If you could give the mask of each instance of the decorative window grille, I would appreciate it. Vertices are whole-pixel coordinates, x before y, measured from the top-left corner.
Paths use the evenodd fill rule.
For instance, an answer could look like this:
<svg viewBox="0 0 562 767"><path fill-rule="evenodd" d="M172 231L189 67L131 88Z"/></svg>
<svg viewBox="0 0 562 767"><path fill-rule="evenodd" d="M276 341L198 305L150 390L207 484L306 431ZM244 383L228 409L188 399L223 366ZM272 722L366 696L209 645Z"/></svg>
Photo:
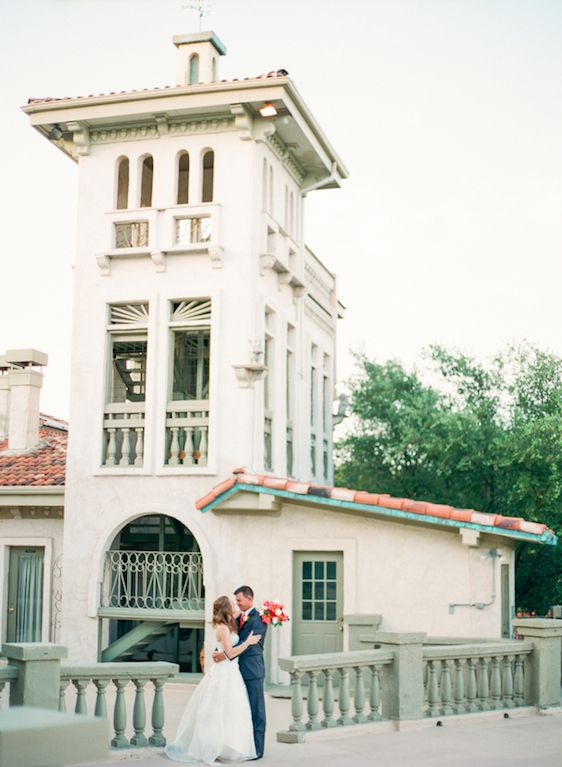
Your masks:
<svg viewBox="0 0 562 767"><path fill-rule="evenodd" d="M191 216L189 217L176 218L175 223L175 241L177 245L201 244L210 242L212 234L211 229L211 216Z"/></svg>
<svg viewBox="0 0 562 767"><path fill-rule="evenodd" d="M177 204L187 204L189 201L189 180L190 160L188 152L182 152L178 159L178 173L177 196Z"/></svg>
<svg viewBox="0 0 562 767"><path fill-rule="evenodd" d="M149 228L148 221L136 221L138 222L114 223L115 233L115 248L131 248L148 247L149 241Z"/></svg>
<svg viewBox="0 0 562 767"><path fill-rule="evenodd" d="M294 342L295 328L288 324L287 329L286 373L286 416L287 420L286 431L286 452L287 476L294 476L294 456L293 433L294 405L294 351L293 346Z"/></svg>
<svg viewBox="0 0 562 767"><path fill-rule="evenodd" d="M318 372L316 364L317 352L317 347L313 344L311 348L310 390L310 453L311 473L314 478L317 473L316 444L317 446L317 415L318 381Z"/></svg>
<svg viewBox="0 0 562 767"><path fill-rule="evenodd" d="M144 441L147 357L148 346L147 339L148 303L138 303L137 304L113 305L109 307L109 364L107 394L107 400L104 410L104 442L102 460L102 466L142 467L143 463Z"/></svg>
<svg viewBox="0 0 562 767"><path fill-rule="evenodd" d="M172 303L170 324L172 355L169 401L167 407L165 464L169 466L207 466L208 452L210 366L210 336L211 302L208 298L179 301Z"/></svg>

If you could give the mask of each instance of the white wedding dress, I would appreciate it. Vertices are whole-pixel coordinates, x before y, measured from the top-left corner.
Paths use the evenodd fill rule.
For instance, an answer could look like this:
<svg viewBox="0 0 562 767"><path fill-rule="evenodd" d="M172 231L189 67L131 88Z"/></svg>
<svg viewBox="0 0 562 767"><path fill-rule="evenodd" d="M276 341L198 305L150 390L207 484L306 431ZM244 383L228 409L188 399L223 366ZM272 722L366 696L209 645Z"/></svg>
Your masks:
<svg viewBox="0 0 562 767"><path fill-rule="evenodd" d="M237 658L230 661L213 663L197 687L184 712L174 741L165 747L165 753L171 759L178 762L191 763L217 764L217 760L237 762L253 759L256 755L254 743L251 713L246 686L240 673ZM238 643L238 634L230 634L233 647ZM218 649L223 650L222 644L218 642Z"/></svg>

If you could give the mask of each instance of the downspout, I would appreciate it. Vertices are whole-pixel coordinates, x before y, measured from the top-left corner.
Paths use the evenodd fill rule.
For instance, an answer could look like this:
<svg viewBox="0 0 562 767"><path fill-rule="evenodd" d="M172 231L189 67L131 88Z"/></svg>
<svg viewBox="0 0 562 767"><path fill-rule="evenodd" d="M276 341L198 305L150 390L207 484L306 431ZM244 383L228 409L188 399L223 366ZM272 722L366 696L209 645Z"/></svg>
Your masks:
<svg viewBox="0 0 562 767"><path fill-rule="evenodd" d="M490 601L486 602L460 603L449 603L448 610L450 614L454 613L456 607L467 607L482 610L489 606L493 605L496 599L496 560L502 557L498 549L494 548L489 550L482 558L492 558L492 566L493 570L492 575L492 592L490 597Z"/></svg>

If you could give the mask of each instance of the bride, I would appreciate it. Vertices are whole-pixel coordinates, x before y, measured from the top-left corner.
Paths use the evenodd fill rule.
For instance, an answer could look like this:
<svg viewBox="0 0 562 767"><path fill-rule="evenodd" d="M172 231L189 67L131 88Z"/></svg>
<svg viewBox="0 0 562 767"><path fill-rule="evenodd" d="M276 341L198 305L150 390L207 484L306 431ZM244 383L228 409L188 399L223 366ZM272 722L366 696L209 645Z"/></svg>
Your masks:
<svg viewBox="0 0 562 767"><path fill-rule="evenodd" d="M215 629L218 648L226 653L231 662L214 663L197 687L182 716L175 740L165 748L166 755L176 762L215 764L217 759L236 762L254 759L256 755L250 706L246 688L238 667L238 656L250 646L259 643L261 636L251 633L245 641L239 644L233 604L228 596L222 596L214 601L212 625Z"/></svg>

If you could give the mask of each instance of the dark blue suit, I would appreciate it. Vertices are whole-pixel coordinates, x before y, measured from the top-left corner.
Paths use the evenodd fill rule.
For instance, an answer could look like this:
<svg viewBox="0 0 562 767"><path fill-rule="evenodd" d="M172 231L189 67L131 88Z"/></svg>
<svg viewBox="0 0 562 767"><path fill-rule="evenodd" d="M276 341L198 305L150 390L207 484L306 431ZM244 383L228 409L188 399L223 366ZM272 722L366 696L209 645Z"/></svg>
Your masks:
<svg viewBox="0 0 562 767"><path fill-rule="evenodd" d="M239 641L244 642L251 632L261 635L261 639L258 644L250 646L238 656L240 671L247 688L252 716L256 754L258 758L263 757L266 720L264 693L265 667L263 646L268 625L263 622L256 608L252 608L248 614L248 618L239 629Z"/></svg>

